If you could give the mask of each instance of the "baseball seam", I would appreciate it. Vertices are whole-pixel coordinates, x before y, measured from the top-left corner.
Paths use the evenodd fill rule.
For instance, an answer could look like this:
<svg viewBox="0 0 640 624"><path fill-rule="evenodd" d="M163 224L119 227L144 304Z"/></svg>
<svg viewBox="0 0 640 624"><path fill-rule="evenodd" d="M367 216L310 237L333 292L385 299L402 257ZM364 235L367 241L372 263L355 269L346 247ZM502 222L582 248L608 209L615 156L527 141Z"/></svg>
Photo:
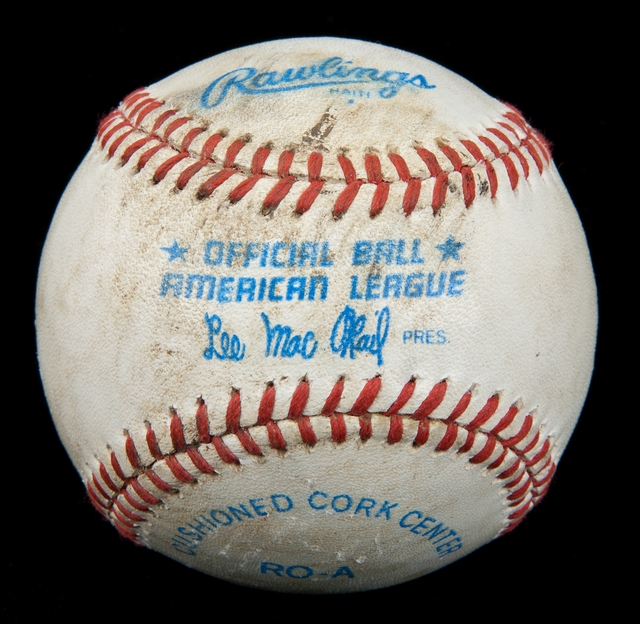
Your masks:
<svg viewBox="0 0 640 624"><path fill-rule="evenodd" d="M268 158L273 159L271 144L258 146L252 153L250 167L243 167L237 161L239 154L246 152L250 137L229 138L222 131L211 133L187 116L180 116L178 110L153 97L144 89L139 89L125 98L119 107L106 116L99 126L97 140L110 159L118 156L123 164L137 156L137 170L143 170L153 158L153 182L160 183L172 172L179 192L193 186L199 199L205 199L232 178L237 182L228 192L227 199L233 204L248 196L261 180L272 180L273 184L261 201L263 214L272 213L297 184L306 184L296 199L295 213L303 214L310 209L329 181L321 174L326 156L315 150L307 155L305 176L291 174L291 167L297 152L293 149L282 150L277 156L277 167L272 171L264 169ZM519 111L507 104L508 109L484 134L458 139L459 147L441 142L429 149L416 142L414 150L425 168L418 172L411 172L405 157L398 153L386 154L396 176L385 180L380 156L374 153L364 154L364 176L358 177L353 161L344 153L334 155L343 177L337 182L342 186L333 203L332 215L338 219L350 208L364 185L374 186L369 209L370 218L376 216L385 208L392 185L403 185L402 210L407 217L419 206L420 198L430 192L430 198L426 200L435 214L441 209L452 189L460 187L466 208L470 207L480 194L495 197L499 187L507 180L513 192L535 170L541 175L551 162L550 146L543 136L528 125Z"/></svg>
<svg viewBox="0 0 640 624"><path fill-rule="evenodd" d="M261 399L256 423L248 427L240 427L241 393L233 390L226 411L226 433L211 436L207 404L200 398L194 416L195 434L187 439L183 418L171 407L169 425L171 448L163 450L153 427L148 422L144 444L125 430L123 446L117 453L110 447L108 460L96 459L96 466L85 481L88 496L96 509L106 516L123 536L137 542L143 541L143 524L155 515L154 509L163 506L166 496L177 495L182 487L212 475L220 475L222 465L242 465L248 458L261 459L268 447L282 453L295 444L313 446L324 439L339 445L355 437L363 444L382 435L387 444L406 443L436 455L449 454L465 455L470 464L479 466L500 483L505 495L505 518L501 534L512 530L546 493L555 470L550 437L542 434L531 413L523 413L518 404L513 404L501 412L498 393L491 395L476 414L466 412L472 398L472 391L465 392L447 418L434 418L433 413L442 402L447 392L447 380L435 384L414 413L402 413L403 408L415 392L415 380L409 380L386 412L374 413L368 411L380 391L382 381L379 376L367 381L350 409L344 413L335 411L343 395L344 381L339 378L326 400L320 414L311 416L304 413L309 393L309 381L304 379L299 382L290 400L287 418L273 419L276 389L273 383L268 383Z"/></svg>

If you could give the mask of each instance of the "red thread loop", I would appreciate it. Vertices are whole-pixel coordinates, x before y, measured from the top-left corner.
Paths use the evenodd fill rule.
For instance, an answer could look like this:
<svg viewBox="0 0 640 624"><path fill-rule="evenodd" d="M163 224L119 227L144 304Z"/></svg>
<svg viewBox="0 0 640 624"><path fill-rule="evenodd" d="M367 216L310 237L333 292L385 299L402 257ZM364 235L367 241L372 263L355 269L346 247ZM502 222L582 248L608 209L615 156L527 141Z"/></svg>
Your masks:
<svg viewBox="0 0 640 624"><path fill-rule="evenodd" d="M240 151L246 144L246 142L240 139L238 139L230 144L226 152L223 167L226 169L232 168L234 165L235 159Z"/></svg>
<svg viewBox="0 0 640 624"><path fill-rule="evenodd" d="M250 454L256 456L262 456L263 454L260 448L257 443L253 439L247 430L248 429L240 429L236 435L245 450Z"/></svg>
<svg viewBox="0 0 640 624"><path fill-rule="evenodd" d="M418 430L413 443L416 446L422 446L428 441L430 432L430 423L429 419L425 417L425 418L421 420L418 426Z"/></svg>
<svg viewBox="0 0 640 624"><path fill-rule="evenodd" d="M344 381L341 377L334 386L326 400L322 410L322 415L327 416L333 414L337 408L342 396L343 391L344 387Z"/></svg>
<svg viewBox="0 0 640 624"><path fill-rule="evenodd" d="M278 164L278 176L283 179L289 177L289 173L291 165L293 161L294 156L294 152L288 150L282 152L279 157Z"/></svg>
<svg viewBox="0 0 640 624"><path fill-rule="evenodd" d="M435 449L437 451L446 451L450 449L453 445L457 439L458 427L455 423L450 423L447 425L447 429L444 436L438 444Z"/></svg>
<svg viewBox="0 0 640 624"><path fill-rule="evenodd" d="M435 409L441 404L445 396L447 389L447 385L446 380L442 380L433 387L427 397L417 409L412 416L414 419L421 420L426 418L432 414Z"/></svg>
<svg viewBox="0 0 640 624"><path fill-rule="evenodd" d="M331 436L333 441L337 443L341 443L346 441L347 430L345 421L343 415L339 413L335 412L330 416L331 432Z"/></svg>
<svg viewBox="0 0 640 624"><path fill-rule="evenodd" d="M172 157L164 161L156 170L153 176L154 183L158 183L163 180L169 171L177 164L184 159L189 157L189 154L187 152L183 152Z"/></svg>
<svg viewBox="0 0 640 624"><path fill-rule="evenodd" d="M133 512L125 507L119 499L115 499L114 506L125 516L131 520L135 522L140 522L144 520L143 517Z"/></svg>
<svg viewBox="0 0 640 624"><path fill-rule="evenodd" d="M415 381L413 378L408 382L406 383L400 393L396 399L385 414L390 415L398 413L405 405L409 400L413 394L415 389Z"/></svg>
<svg viewBox="0 0 640 624"><path fill-rule="evenodd" d="M269 192L263 201L263 207L262 211L265 215L269 214L275 210L288 194L296 180L294 176L288 176L275 184L273 188Z"/></svg>
<svg viewBox="0 0 640 624"><path fill-rule="evenodd" d="M369 183L375 184L377 188L375 190L370 211L370 216L375 217L383 208L387 200L389 192L389 182L383 180L380 161L378 156L374 154L367 154L365 157L365 168Z"/></svg>
<svg viewBox="0 0 640 624"><path fill-rule="evenodd" d="M292 396L289 409L288 418L294 420L301 418L309 396L309 386L308 381L304 378L297 386Z"/></svg>
<svg viewBox="0 0 640 624"><path fill-rule="evenodd" d="M127 478L124 473L114 452L110 452L110 459L112 467L117 475L122 481L126 481ZM128 455L126 447L126 441L125 444L125 453Z"/></svg>
<svg viewBox="0 0 640 624"><path fill-rule="evenodd" d="M436 177L432 195L432 201L431 205L435 215L445 202L446 197L446 193L448 189L448 174L444 172L440 172Z"/></svg>
<svg viewBox="0 0 640 624"><path fill-rule="evenodd" d="M112 479L107 470L104 464L101 461L99 464L99 472L101 477L104 482L112 491L117 493L119 490Z"/></svg>
<svg viewBox="0 0 640 624"><path fill-rule="evenodd" d="M240 462L236 455L227 447L220 436L212 436L212 442L216 451L223 462L231 464L239 464Z"/></svg>
<svg viewBox="0 0 640 624"><path fill-rule="evenodd" d="M360 427L359 432L359 436L362 441L366 441L370 439L372 435L371 417L369 415L365 415L360 417L359 421Z"/></svg>
<svg viewBox="0 0 640 624"><path fill-rule="evenodd" d="M398 414L393 414L390 416L390 420L389 431L387 437L387 441L390 445L398 442L402 439L403 431L403 421L402 417Z"/></svg>
<svg viewBox="0 0 640 624"><path fill-rule="evenodd" d="M317 438L310 422L310 418L307 416L300 416L297 420L299 430L303 443L307 445L312 446L316 444Z"/></svg>
<svg viewBox="0 0 640 624"><path fill-rule="evenodd" d="M372 404L380 390L382 382L380 376L376 376L366 382L365 386L356 400L350 412L349 413L356 416L364 415Z"/></svg>
<svg viewBox="0 0 640 624"><path fill-rule="evenodd" d="M86 485L87 493L91 502L96 510L102 514L106 515L105 512L109 510L111 506L102 501L99 496L95 493L94 489L91 483L87 481Z"/></svg>
<svg viewBox="0 0 640 624"><path fill-rule="evenodd" d="M227 407L226 418L227 433L236 434L240 428L241 404L240 392L234 389Z"/></svg>
<svg viewBox="0 0 640 624"><path fill-rule="evenodd" d="M463 445L458 449L458 454L462 454L467 452L471 450L475 441L475 432L468 430L467 433L467 437Z"/></svg>
<svg viewBox="0 0 640 624"><path fill-rule="evenodd" d="M177 111L173 110L167 110L160 115L156 120L153 125L151 130L151 134L155 135L158 131L161 126L171 117L175 115Z"/></svg>
<svg viewBox="0 0 640 624"><path fill-rule="evenodd" d="M286 450L286 443L282 434L276 422L269 420L267 424L267 429L269 440L270 446L275 449L282 451Z"/></svg>
<svg viewBox="0 0 640 624"><path fill-rule="evenodd" d="M502 441L505 446L514 447L518 444L527 436L533 425L533 419L530 414L526 416L522 426L519 432L514 436L510 438Z"/></svg>
<svg viewBox="0 0 640 624"><path fill-rule="evenodd" d="M197 449L191 448L186 450L189 457L194 465L201 473L210 474L215 474L215 470L213 468L204 458Z"/></svg>
<svg viewBox="0 0 640 624"><path fill-rule="evenodd" d="M233 169L224 169L212 176L201 185L197 193L197 197L201 199L208 197L220 186L228 179L236 173L238 172Z"/></svg>
<svg viewBox="0 0 640 624"><path fill-rule="evenodd" d="M484 462L489 459L495 449L496 445L496 438L493 436L487 436L487 440L482 450L472 458L469 461L474 464L479 464Z"/></svg>
<svg viewBox="0 0 640 624"><path fill-rule="evenodd" d="M150 142L156 140L155 138L151 137L146 137L136 141L129 146L124 152L122 156L122 162L127 163L133 154L145 145Z"/></svg>
<svg viewBox="0 0 640 624"><path fill-rule="evenodd" d="M258 425L266 425L271 420L275 403L275 388L273 383L269 382L266 389L261 398L258 415Z"/></svg>
<svg viewBox="0 0 640 624"><path fill-rule="evenodd" d="M135 130L132 128L125 132L124 132L113 141L110 146L108 152L109 157L113 157L118 148L126 138L128 138Z"/></svg>
<svg viewBox="0 0 640 624"><path fill-rule="evenodd" d="M172 492L176 490L169 484L158 476L152 469L148 469L145 474L149 479L156 487L162 491Z"/></svg>
<svg viewBox="0 0 640 624"><path fill-rule="evenodd" d="M210 442L211 438L210 434L208 412L207 407L203 399L199 398L197 403L196 418L196 424L200 440L202 443L207 444Z"/></svg>
<svg viewBox="0 0 640 624"><path fill-rule="evenodd" d="M492 434L497 435L510 426L515 418L519 411L516 405L512 405L509 409L505 415L491 431Z"/></svg>
<svg viewBox="0 0 640 624"><path fill-rule="evenodd" d="M476 416L467 426L470 429L475 429L479 428L487 422L494 414L497 410L499 403L499 399L498 395L491 396L484 407L480 410Z"/></svg>
<svg viewBox="0 0 640 624"><path fill-rule="evenodd" d="M147 429L146 438L147 446L152 456L157 460L161 460L164 456L160 448L154 431L149 423L147 423Z"/></svg>
<svg viewBox="0 0 640 624"><path fill-rule="evenodd" d="M176 411L173 409L171 410L172 416L170 426L170 434L173 446L177 452L185 451L187 445L184 436L182 422Z"/></svg>
<svg viewBox="0 0 640 624"><path fill-rule="evenodd" d="M135 125L139 126L146 117L155 110L164 104L161 102L156 102L149 100L145 100L138 105L132 112L130 117L135 118Z"/></svg>
<svg viewBox="0 0 640 624"><path fill-rule="evenodd" d="M464 412L467 408L470 403L472 396L470 391L467 391L462 397L450 415L444 422L451 423L456 421Z"/></svg>
<svg viewBox="0 0 640 624"><path fill-rule="evenodd" d="M164 142L168 142L170 135L176 130L188 122L190 118L184 117L173 120L168 126L165 131L163 139L164 139Z"/></svg>
<svg viewBox="0 0 640 624"><path fill-rule="evenodd" d="M130 482L131 487L140 498L142 500L149 505L155 505L159 503L161 499L159 499L148 492L139 482L137 478L133 478Z"/></svg>
<svg viewBox="0 0 640 624"><path fill-rule="evenodd" d="M109 496L100 484L98 480L95 475L93 473L92 478L93 486L97 489L100 494L105 500L109 500L110 498Z"/></svg>
<svg viewBox="0 0 640 624"><path fill-rule="evenodd" d="M126 432L125 449L126 454L130 464L134 469L138 470L142 470L142 467L138 453L133 440L130 436L128 432ZM124 479L124 475L122 478Z"/></svg>
<svg viewBox="0 0 640 624"><path fill-rule="evenodd" d="M192 476L178 461L175 455L168 455L165 459L167 465L175 477L179 480L185 483L189 483L195 481L195 477Z"/></svg>

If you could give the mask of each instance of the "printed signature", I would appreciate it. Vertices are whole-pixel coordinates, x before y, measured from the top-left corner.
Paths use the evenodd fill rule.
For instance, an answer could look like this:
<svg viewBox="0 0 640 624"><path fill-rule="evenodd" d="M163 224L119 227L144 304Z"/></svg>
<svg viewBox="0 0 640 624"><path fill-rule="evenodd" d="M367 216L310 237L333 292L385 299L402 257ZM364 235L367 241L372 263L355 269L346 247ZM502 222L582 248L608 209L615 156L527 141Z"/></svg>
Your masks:
<svg viewBox="0 0 640 624"><path fill-rule="evenodd" d="M347 305L338 317L333 327L330 339L331 350L342 358L348 357L354 360L357 352L364 352L376 355L378 366L383 365L383 348L388 337L390 321L390 312L387 306L375 312L377 319L375 333L364 333L367 322L367 315L358 315L354 309Z"/></svg>
<svg viewBox="0 0 640 624"><path fill-rule="evenodd" d="M218 315L205 313L205 321L208 327L209 345L205 350L203 354L205 359L210 360L214 358L221 360L241 361L244 357L245 353L245 344L241 342L237 335L222 331L222 321ZM216 337L219 336L218 340L218 344L216 347Z"/></svg>
<svg viewBox="0 0 640 624"><path fill-rule="evenodd" d="M278 324L272 325L268 316L263 312L260 313L265 326L266 340L265 356L282 357L291 358L298 354L304 359L311 359L315 354L318 344L313 331L308 331L303 335L305 336L294 334L290 326Z"/></svg>
<svg viewBox="0 0 640 624"><path fill-rule="evenodd" d="M354 66L352 61L336 57L331 57L314 64L306 66L291 67L281 71L259 71L254 67L246 67L235 69L220 76L210 83L201 96L201 105L205 108L215 108L225 100L232 90L244 95L260 95L270 93L278 93L297 90L339 86L368 85L377 90L381 98L392 98L404 87L423 89L432 89L436 86L429 83L423 75L393 70L382 70L370 67Z"/></svg>

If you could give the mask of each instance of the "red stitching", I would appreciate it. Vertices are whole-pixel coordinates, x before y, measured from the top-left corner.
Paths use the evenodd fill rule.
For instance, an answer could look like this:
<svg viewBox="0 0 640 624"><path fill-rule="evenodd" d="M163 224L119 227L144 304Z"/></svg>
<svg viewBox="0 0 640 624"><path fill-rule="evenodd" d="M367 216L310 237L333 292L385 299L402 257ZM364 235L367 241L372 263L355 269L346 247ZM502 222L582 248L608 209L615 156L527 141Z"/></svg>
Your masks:
<svg viewBox="0 0 640 624"><path fill-rule="evenodd" d="M175 477L177 479L185 483L189 483L194 481L195 479L178 461L175 455L171 454L164 457L167 465Z"/></svg>
<svg viewBox="0 0 640 624"><path fill-rule="evenodd" d="M144 168L151 158L165 146L165 145L161 143L145 151L140 157L137 164L137 168L140 172Z"/></svg>
<svg viewBox="0 0 640 624"><path fill-rule="evenodd" d="M105 500L109 500L109 496L102 487L94 474L93 476L92 474L92 481L93 485L98 491Z"/></svg>
<svg viewBox="0 0 640 624"><path fill-rule="evenodd" d="M110 457L111 463L115 473L122 481L126 481L126 476L125 476L114 452L110 452Z"/></svg>
<svg viewBox="0 0 640 624"><path fill-rule="evenodd" d="M269 149L262 147L257 149L253 156L251 169L252 177L249 178L240 183L236 188L232 190L229 196L231 203L236 203L246 195L255 185L260 179L264 177L263 168L265 162L270 152Z"/></svg>
<svg viewBox="0 0 640 624"><path fill-rule="evenodd" d="M132 521L128 520L121 515L118 511L114 509L112 512L114 516L119 523L124 525L129 528L134 529L136 528L136 526Z"/></svg>
<svg viewBox="0 0 640 624"><path fill-rule="evenodd" d="M127 502L133 507L138 510L145 512L149 511L149 507L140 503L134 498L131 495L129 491L125 488L122 493Z"/></svg>
<svg viewBox="0 0 640 624"><path fill-rule="evenodd" d="M99 472L101 477L103 481L107 486L109 488L114 492L118 492L118 488L113 481L108 473L107 469L101 461L99 464Z"/></svg>
<svg viewBox="0 0 640 624"><path fill-rule="evenodd" d="M483 408L479 411L477 415L467 426L470 429L475 429L480 427L486 423L496 411L498 407L499 401L498 395L493 395L487 402Z"/></svg>
<svg viewBox="0 0 640 624"><path fill-rule="evenodd" d="M343 414L335 412L330 415L331 432L331 436L334 441L338 443L346 442L347 429Z"/></svg>
<svg viewBox="0 0 640 624"><path fill-rule="evenodd" d="M147 429L146 438L147 446L152 456L157 460L162 459L163 454L158 444L155 433L148 422L147 425Z"/></svg>
<svg viewBox="0 0 640 624"><path fill-rule="evenodd" d="M301 214L309 210L315 200L320 193L324 185L325 181L320 178L323 161L323 157L321 153L317 152L313 152L309 155L308 162L308 166L309 186L300 196L296 204L296 213ZM294 176L289 176L288 171L291 161L289 161L286 168L289 184L286 186L287 192L295 181ZM291 155L291 160L293 157L293 152L284 152Z"/></svg>
<svg viewBox="0 0 640 624"><path fill-rule="evenodd" d="M162 491L172 492L176 490L169 484L158 476L153 470L150 469L145 472L146 475L155 486Z"/></svg>
<svg viewBox="0 0 640 624"><path fill-rule="evenodd" d="M517 477L505 485L505 487L512 488L519 484L522 481L525 476L526 472L522 471Z"/></svg>
<svg viewBox="0 0 640 624"><path fill-rule="evenodd" d="M115 139L111 144L108 151L109 157L113 157L113 156L122 142L131 134L136 131L132 127Z"/></svg>
<svg viewBox="0 0 640 624"><path fill-rule="evenodd" d="M142 486L137 478L130 480L130 484L135 492L143 501L149 505L156 505L160 503L160 499L159 499L151 494L145 489Z"/></svg>
<svg viewBox="0 0 640 624"><path fill-rule="evenodd" d="M476 438L474 431L467 431L467 435L466 439L464 443L457 452L458 454L462 454L466 453L471 450L475 442ZM475 462L478 463L480 462Z"/></svg>
<svg viewBox="0 0 640 624"><path fill-rule="evenodd" d="M135 522L141 522L145 519L141 516L132 512L123 505L120 499L116 498L115 501L115 505L120 512L125 516L131 520Z"/></svg>
<svg viewBox="0 0 640 624"><path fill-rule="evenodd" d="M502 446L504 447L502 452L497 459L488 466L488 470L493 470L501 466L507 456L507 447Z"/></svg>
<svg viewBox="0 0 640 624"><path fill-rule="evenodd" d="M373 154L367 154L365 157L365 167L369 183L376 185L376 189L374 193L370 210L370 216L374 217L383 209L388 197L390 182L383 180L380 161L378 156Z"/></svg>
<svg viewBox="0 0 640 624"><path fill-rule="evenodd" d="M412 213L416 206L420 195L421 187L421 182L420 178L412 177L405 160L399 154L389 153L388 157L396 169L398 175L402 181L407 183L407 187L403 199L403 211L407 217Z"/></svg>
<svg viewBox="0 0 640 624"><path fill-rule="evenodd" d="M214 468L205 460L197 449L193 448L188 448L187 451L188 456L199 471L206 474L215 474Z"/></svg>
<svg viewBox="0 0 640 624"><path fill-rule="evenodd" d="M294 151L286 150L280 154L278 162L278 177L281 178L267 195L263 202L263 213L268 214L275 210L279 204L286 196L289 192L292 186L296 181L295 177L289 174L289 170L294 158Z"/></svg>
<svg viewBox="0 0 640 624"><path fill-rule="evenodd" d="M336 383L333 388L326 400L322 410L321 414L325 416L332 415L336 412L339 402L341 399L344 387L344 379L340 378Z"/></svg>
<svg viewBox="0 0 640 624"><path fill-rule="evenodd" d="M366 384L357 398L349 414L357 416L365 415L380 391L382 383L380 375L366 381Z"/></svg>
<svg viewBox="0 0 640 624"><path fill-rule="evenodd" d="M227 433L232 433L234 434L238 432L240 428L241 402L240 397L240 393L234 389L231 394L231 398L228 404L226 416Z"/></svg>
<svg viewBox="0 0 640 624"><path fill-rule="evenodd" d="M414 411L413 417L420 420L427 418L442 402L445 396L447 388L446 380L442 380L433 387L429 394L415 412Z"/></svg>
<svg viewBox="0 0 640 624"><path fill-rule="evenodd" d="M122 159L123 163L127 163L133 154L142 147L146 144L156 139L153 137L145 137L129 145L122 155Z"/></svg>
<svg viewBox="0 0 640 624"><path fill-rule="evenodd" d="M110 509L110 504L105 503L97 496L91 483L87 481L86 487L89 498L96 510L103 514Z"/></svg>
<svg viewBox="0 0 640 624"><path fill-rule="evenodd" d="M403 431L403 417L399 414L395 413L390 415L390 420L389 431L387 437L387 442L390 444L398 443L402 439Z"/></svg>
<svg viewBox="0 0 640 624"><path fill-rule="evenodd" d="M197 402L194 417L198 436L192 440L186 439L183 420L174 408L170 409L169 433L173 447L169 453L162 453L154 428L148 422L145 440L148 452L153 459L145 466L129 431L124 434L124 453L134 473L126 476L114 451L109 454L112 473L102 461L86 482L87 495L96 509L107 515L122 534L134 540L138 540L137 531L151 507L162 504L162 496L177 493L176 487L161 478L153 467L162 461L178 483L192 483L198 479L181 461L187 458L198 474L217 474L215 467L201 452L205 448L215 453L221 462L238 465L241 461L226 444L225 437L235 436L247 453L259 456L264 452L250 434L253 426L266 426L270 448L286 452L286 442L277 421L272 420L276 391L274 383L267 383L261 399L256 425L249 427L240 427L242 407L240 391L232 390L226 413L226 434L211 436L207 407L202 397ZM446 423L446 430L435 447L436 452L454 452L468 455L470 464L483 464L496 457L485 469L496 470L511 456L512 461L497 477L503 481L512 512L502 533L509 531L546 494L555 470L551 454L551 441L533 429L533 418L530 413L523 417L517 434L507 438L501 436L515 421L519 413L518 407L512 404L494 426L485 427L500 410L499 394L491 395L467 425L459 421L471 405L472 391L465 392L446 419L433 419L432 414L443 403L447 390L446 379L436 383L415 411L407 414L400 413L416 391L416 381L412 377L403 387L387 411L377 413L390 419L386 442L393 444L400 442L405 434L405 417L420 421L412 444L422 446L429 440L432 422ZM358 416L360 421L359 437L365 443L372 435L372 415L370 409L382 388L382 378L378 376L367 381L350 409L343 413L337 411L344 389L344 379L338 379L329 393L319 416L305 415L311 385L305 377L297 384L289 403L287 419L297 423L302 442L310 447L318 442L313 423L315 418L329 417L332 440L336 443L345 442L348 434L344 415ZM144 475L157 494L139 480ZM527 441L523 448L517 447Z"/></svg>
<svg viewBox="0 0 640 624"><path fill-rule="evenodd" d="M212 442L217 453L222 461L226 463L233 464L239 464L240 462L236 455L227 447L219 435L212 438Z"/></svg>
<svg viewBox="0 0 640 624"><path fill-rule="evenodd" d="M518 110L510 107L486 132L501 143L501 148L488 135L459 139L460 149L452 143L437 145L444 165L449 161L450 166L446 171L435 153L425 147L414 148L427 169L412 173L403 157L395 152L386 154L399 178L395 180L383 179L381 158L375 154L365 154L363 163L366 179L358 178L352 159L343 154L334 155L344 175L344 186L334 201L332 212L335 218L343 216L352 206L362 186L366 184L375 186L369 209L370 218L376 217L386 206L392 184L405 184L402 208L408 218L417 207L425 179L432 179L430 206L435 214L446 204L452 173L460 173L462 196L466 207L470 207L478 195L485 193L486 183L478 180L473 170L484 171L491 198L495 198L500 184L494 165L497 160L503 162L512 190L516 190L521 178L528 179L531 171L530 160L541 175L551 161L550 145L543 136L527 124ZM202 181L196 191L197 198L205 199L234 175L244 178L227 193L232 204L240 201L251 193L261 179L270 179L275 182L262 201L262 212L267 215L277 208L300 179L289 172L295 153L289 149L278 154L277 174L263 170L271 152L271 146L257 146L248 172L235 159L248 142L240 137L229 144L220 164L212 154L224 137L219 133L212 134L204 142L199 154L190 151L195 138L207 131L185 116L178 116L178 111L153 98L144 90L138 90L125 98L120 106L103 119L98 129L98 143L111 159L120 151L122 162L128 162L133 154L149 142L156 143L140 156L137 166L141 171L153 157L164 149L170 151L156 167L152 177L156 183L162 182L173 169L179 169L175 187L182 192L202 169L217 165L221 168ZM296 201L294 213L303 214L313 206L327 183L321 176L324 155L313 151L307 158L308 182ZM172 142L171 137L181 128L187 129L182 139ZM484 155L476 142L484 144L489 150L489 156ZM468 159L465 149L472 158L471 164L464 164Z"/></svg>
<svg viewBox="0 0 640 624"><path fill-rule="evenodd" d="M125 449L128 460L132 467L137 470L141 470L142 467L138 453L133 440L127 432L126 435Z"/></svg>
<svg viewBox="0 0 640 624"><path fill-rule="evenodd" d="M200 441L205 444L209 443L211 439L209 428L209 421L207 407L203 399L199 398L197 402L198 407L197 407L195 419Z"/></svg>

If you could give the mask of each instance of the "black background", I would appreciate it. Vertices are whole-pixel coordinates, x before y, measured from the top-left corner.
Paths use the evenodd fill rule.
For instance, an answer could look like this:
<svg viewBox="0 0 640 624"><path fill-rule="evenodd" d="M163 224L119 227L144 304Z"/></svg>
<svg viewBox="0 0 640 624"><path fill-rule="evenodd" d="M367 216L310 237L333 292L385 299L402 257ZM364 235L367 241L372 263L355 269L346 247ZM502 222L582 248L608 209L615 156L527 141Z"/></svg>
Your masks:
<svg viewBox="0 0 640 624"><path fill-rule="evenodd" d="M57 10L38 14L8 59L9 88L4 97L8 186L12 199L9 237L16 245L12 263L4 263L11 281L15 332L6 326L10 368L17 380L6 389L3 432L4 479L3 582L7 594L1 608L11 621L26 621L35 615L95 619L218 617L276 622L302 619L387 621L382 612L390 608L394 618L447 617L449 621L564 621L569 614L615 612L625 599L614 587L634 531L620 515L619 466L613 439L620 407L615 398L614 332L608 319L613 305L614 250L606 225L613 209L622 210L630 204L611 201L614 194L624 195L624 182L611 183L611 169L615 167L620 118L610 95L617 48L606 22L596 16L575 22L545 9L511 11L510 5L436 8L392 5L374 16L373 7L349 13L342 7L281 5L257 10L239 4L234 8L195 6L152 7L135 16L126 7L111 5L73 13ZM593 382L583 413L547 498L517 530L436 573L396 587L354 595L330 596L284 595L238 587L188 569L163 556L125 542L93 509L52 425L38 376L33 325L33 299L39 254L58 199L92 141L99 119L135 88L151 84L192 63L225 50L269 39L325 35L364 39L418 53L460 74L493 96L517 106L554 145L554 158L583 222L592 256L600 297L599 341Z"/></svg>

